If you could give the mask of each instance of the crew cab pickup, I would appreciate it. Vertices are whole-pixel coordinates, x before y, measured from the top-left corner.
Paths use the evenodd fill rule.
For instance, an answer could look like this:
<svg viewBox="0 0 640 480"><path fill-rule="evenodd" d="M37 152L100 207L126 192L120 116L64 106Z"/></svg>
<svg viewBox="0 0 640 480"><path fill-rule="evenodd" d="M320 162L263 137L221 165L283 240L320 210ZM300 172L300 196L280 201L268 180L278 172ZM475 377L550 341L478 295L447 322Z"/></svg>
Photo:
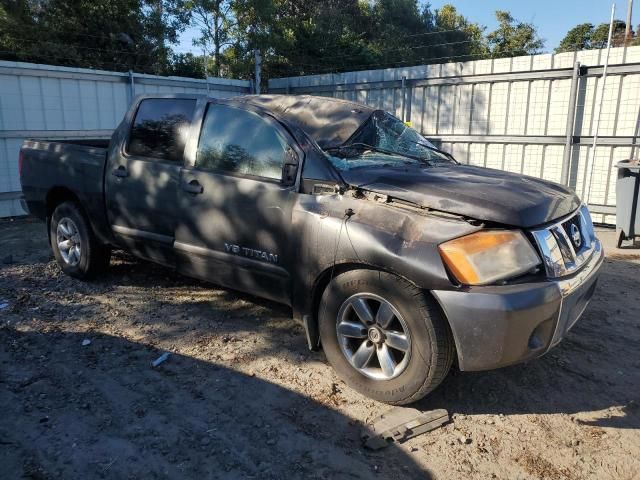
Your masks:
<svg viewBox="0 0 640 480"><path fill-rule="evenodd" d="M295 318L303 322L310 349L322 347L330 363L349 385L372 398L393 404L411 403L434 389L445 377L455 359L460 370L492 369L539 357L558 343L581 316L593 294L604 255L586 207L571 190L561 185L526 176L461 164L388 112L355 103L323 97L262 95L219 99L190 95L138 97L109 141L25 141L20 154L21 182L28 211L47 222L52 251L63 272L81 279L97 275L108 266L111 248L119 248L191 276L289 305Z"/></svg>

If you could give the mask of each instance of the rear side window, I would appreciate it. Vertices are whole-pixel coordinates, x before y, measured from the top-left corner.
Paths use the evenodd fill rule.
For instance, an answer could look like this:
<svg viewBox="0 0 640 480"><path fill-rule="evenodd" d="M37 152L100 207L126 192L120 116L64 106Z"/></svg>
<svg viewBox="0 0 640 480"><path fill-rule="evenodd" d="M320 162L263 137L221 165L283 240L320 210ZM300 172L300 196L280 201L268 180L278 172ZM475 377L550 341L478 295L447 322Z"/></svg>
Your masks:
<svg viewBox="0 0 640 480"><path fill-rule="evenodd" d="M236 174L256 176L280 180L282 176L282 172L287 144L285 139L273 124L255 113L224 105L209 104L203 125L199 142L196 159L196 167L203 169L226 172Z"/></svg>
<svg viewBox="0 0 640 480"><path fill-rule="evenodd" d="M136 113L131 131L127 149L127 154L178 162L182 162L184 150L196 103L194 99L146 99L141 102Z"/></svg>

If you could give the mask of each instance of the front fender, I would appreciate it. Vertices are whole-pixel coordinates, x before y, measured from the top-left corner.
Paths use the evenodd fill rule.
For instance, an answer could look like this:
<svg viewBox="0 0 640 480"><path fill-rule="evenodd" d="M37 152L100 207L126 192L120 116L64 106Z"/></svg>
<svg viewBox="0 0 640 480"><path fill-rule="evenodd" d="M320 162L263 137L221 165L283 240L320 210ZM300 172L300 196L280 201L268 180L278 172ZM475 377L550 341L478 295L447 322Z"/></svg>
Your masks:
<svg viewBox="0 0 640 480"><path fill-rule="evenodd" d="M480 229L461 218L433 215L422 209L396 206L364 198L336 194L332 195L299 195L292 213L293 236L296 240L295 254L296 261L292 273L292 302L295 318L301 318L305 315L314 315L314 290L323 285L319 280L335 265L347 265L381 269L404 277L421 288L428 290L453 288L437 249L438 244L449 239L468 234Z"/></svg>

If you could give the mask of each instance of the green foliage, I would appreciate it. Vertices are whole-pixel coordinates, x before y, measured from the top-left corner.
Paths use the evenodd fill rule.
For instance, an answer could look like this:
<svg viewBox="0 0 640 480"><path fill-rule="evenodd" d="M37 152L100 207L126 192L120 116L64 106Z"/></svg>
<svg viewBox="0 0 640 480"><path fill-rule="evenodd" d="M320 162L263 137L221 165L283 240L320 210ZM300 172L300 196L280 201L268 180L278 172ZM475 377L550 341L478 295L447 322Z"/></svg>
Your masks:
<svg viewBox="0 0 640 480"><path fill-rule="evenodd" d="M253 49L257 47L263 52L265 76L282 76L416 65L451 60L465 60L484 57L488 53L483 41L483 28L470 22L449 5L435 11L427 5L421 8L417 0L377 0L369 2L354 0L309 0L302 2L287 0L235 0L235 11L241 36L234 45L234 58L244 59L242 70L251 58Z"/></svg>
<svg viewBox="0 0 640 480"><path fill-rule="evenodd" d="M200 31L200 36L193 41L194 46L198 46L202 48L205 54L212 56L212 75L218 77L221 75L222 62L221 56L224 48L232 44L235 33L236 24L232 9L233 4L232 0L186 0L184 7L189 14L192 22Z"/></svg>
<svg viewBox="0 0 640 480"><path fill-rule="evenodd" d="M191 53L187 53L185 54L174 54L172 57L166 73L169 75L193 78L205 78L205 56L196 56Z"/></svg>
<svg viewBox="0 0 640 480"><path fill-rule="evenodd" d="M492 57L496 58L529 55L540 53L544 46L544 42L538 35L535 26L531 24L518 21L507 11L496 11L495 15L499 23L498 29L486 35L487 43Z"/></svg>
<svg viewBox="0 0 640 480"><path fill-rule="evenodd" d="M443 53L445 57L454 58L459 61L478 59L484 58L489 54L489 50L483 36L486 28L474 23L470 22L463 16L459 14L454 6L447 4L440 9L435 11L435 31L443 32L438 35L444 40L441 43L447 44ZM428 12L424 11L423 16L428 16Z"/></svg>
<svg viewBox="0 0 640 480"><path fill-rule="evenodd" d="M164 73L171 53L169 45L177 42L179 33L185 26L184 14L179 0L103 0L99 1L83 0L3 0L0 18L0 54L3 59L122 71L131 69L151 73Z"/></svg>
<svg viewBox="0 0 640 480"><path fill-rule="evenodd" d="M608 36L610 25L607 23L602 23L593 32L591 36L591 48L597 49L600 48L606 48L607 44ZM615 47L624 45L624 35L626 26L626 22L619 20L614 20L612 36L612 46Z"/></svg>
<svg viewBox="0 0 640 480"><path fill-rule="evenodd" d="M114 70L132 70L152 73L203 77L206 70L209 75L248 79L253 77L254 49L260 49L263 59L262 78L419 65L536 53L544 46L533 25L517 21L507 12L496 12L500 27L485 35L485 27L466 19L452 4L436 9L418 0L65 0L2 0L0 8L0 58L15 60ZM193 44L202 54L175 54L170 50L186 27L196 28L199 33Z"/></svg>
<svg viewBox="0 0 640 480"><path fill-rule="evenodd" d="M608 34L610 25L607 23L602 23L596 27L588 22L584 24L580 24L570 30L562 40L559 45L555 50L556 53L566 52L587 49L599 49L606 48L608 38ZM612 47L620 47L625 45L625 34L626 22L619 20L614 20L612 36ZM632 46L640 43L639 36L631 30L631 36L628 45Z"/></svg>
<svg viewBox="0 0 640 480"><path fill-rule="evenodd" d="M571 29L561 41L559 45L555 50L556 53L560 53L570 51L589 49L591 48L592 38L594 30L594 25L590 23L582 23Z"/></svg>

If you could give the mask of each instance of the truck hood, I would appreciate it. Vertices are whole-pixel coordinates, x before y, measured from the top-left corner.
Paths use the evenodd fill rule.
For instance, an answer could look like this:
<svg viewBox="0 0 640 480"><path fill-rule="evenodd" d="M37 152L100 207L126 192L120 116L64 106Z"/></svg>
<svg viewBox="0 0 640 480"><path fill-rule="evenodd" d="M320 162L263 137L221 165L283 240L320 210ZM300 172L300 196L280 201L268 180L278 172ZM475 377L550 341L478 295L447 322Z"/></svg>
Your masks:
<svg viewBox="0 0 640 480"><path fill-rule="evenodd" d="M358 168L341 172L343 179L352 186L375 192L437 210L467 216L475 219L524 228L536 226L556 219L572 212L580 206L580 201L573 191L561 185L535 178L487 168L453 164L449 166L388 168L390 167Z"/></svg>

